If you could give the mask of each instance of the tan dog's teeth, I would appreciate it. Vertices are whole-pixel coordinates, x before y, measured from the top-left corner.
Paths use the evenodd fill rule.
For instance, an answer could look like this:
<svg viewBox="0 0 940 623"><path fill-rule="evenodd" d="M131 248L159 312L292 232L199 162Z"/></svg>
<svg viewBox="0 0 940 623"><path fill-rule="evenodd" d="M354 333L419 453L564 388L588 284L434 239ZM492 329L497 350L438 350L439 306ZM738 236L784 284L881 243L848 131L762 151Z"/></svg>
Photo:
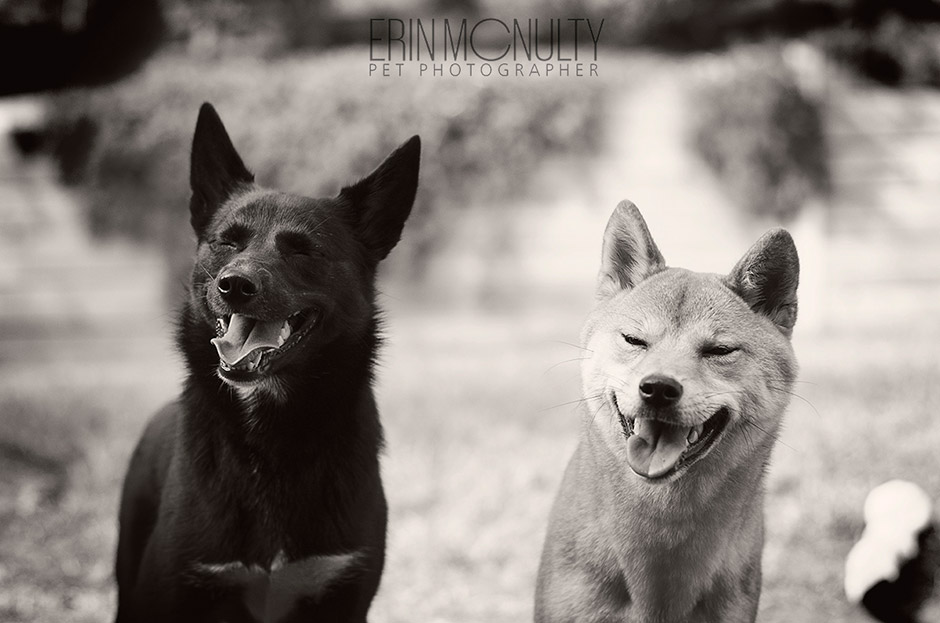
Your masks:
<svg viewBox="0 0 940 623"><path fill-rule="evenodd" d="M693 444L698 441L702 433L703 427L704 426L700 425L690 429L687 439L688 444Z"/></svg>

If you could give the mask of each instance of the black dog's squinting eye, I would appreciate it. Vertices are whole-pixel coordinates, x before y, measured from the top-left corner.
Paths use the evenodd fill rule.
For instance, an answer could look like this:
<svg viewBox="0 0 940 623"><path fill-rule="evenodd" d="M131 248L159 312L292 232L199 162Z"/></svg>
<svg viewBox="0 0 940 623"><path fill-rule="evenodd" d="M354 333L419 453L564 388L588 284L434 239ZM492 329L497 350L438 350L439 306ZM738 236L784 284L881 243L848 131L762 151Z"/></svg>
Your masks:
<svg viewBox="0 0 940 623"><path fill-rule="evenodd" d="M314 249L307 249L303 250L294 250L288 253L284 254L285 257L294 259L303 260L314 258L319 259L324 257L322 253Z"/></svg>
<svg viewBox="0 0 940 623"><path fill-rule="evenodd" d="M305 235L300 233L288 231L282 231L277 234L276 239L276 245L280 253L286 257L296 257L300 258L309 257L316 257L322 255L309 238Z"/></svg>
<svg viewBox="0 0 940 623"><path fill-rule="evenodd" d="M214 242L215 245L229 249L238 249L243 248L248 241L252 231L244 225L237 223L232 223L219 232Z"/></svg>
<svg viewBox="0 0 940 623"><path fill-rule="evenodd" d="M221 239L216 239L211 241L211 246L216 249L221 250L238 250L238 245L234 242L229 240Z"/></svg>
<svg viewBox="0 0 940 623"><path fill-rule="evenodd" d="M626 343L636 347L643 348L647 348L649 343L635 336L627 334L621 334L626 342Z"/></svg>

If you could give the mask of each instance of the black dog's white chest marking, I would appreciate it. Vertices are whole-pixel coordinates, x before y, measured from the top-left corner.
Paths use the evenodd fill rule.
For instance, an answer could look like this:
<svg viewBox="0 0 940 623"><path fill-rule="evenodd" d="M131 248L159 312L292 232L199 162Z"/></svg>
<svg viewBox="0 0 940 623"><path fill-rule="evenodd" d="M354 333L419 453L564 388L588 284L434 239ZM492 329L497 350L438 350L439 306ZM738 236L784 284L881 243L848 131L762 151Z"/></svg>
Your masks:
<svg viewBox="0 0 940 623"><path fill-rule="evenodd" d="M329 587L346 577L353 571L360 557L358 553L323 556L313 556L288 563L284 551L279 551L267 570L259 565L246 565L239 561L224 563L198 563L195 567L199 582L241 589L243 602L253 618L260 623L276 623L290 613L300 599L305 598L319 599Z"/></svg>

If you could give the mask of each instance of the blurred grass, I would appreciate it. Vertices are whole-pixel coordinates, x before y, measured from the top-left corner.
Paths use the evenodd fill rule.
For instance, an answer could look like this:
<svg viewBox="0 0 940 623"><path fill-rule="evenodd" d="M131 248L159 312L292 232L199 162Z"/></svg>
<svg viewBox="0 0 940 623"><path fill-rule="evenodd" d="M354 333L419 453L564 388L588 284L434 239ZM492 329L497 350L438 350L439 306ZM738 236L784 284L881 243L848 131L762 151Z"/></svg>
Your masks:
<svg viewBox="0 0 940 623"><path fill-rule="evenodd" d="M577 435L577 408L562 404L579 398L576 342L581 318L542 310L499 315L389 312L389 342L381 359L378 395L389 440L383 470L391 508L388 567L371 618L378 623L437 621L496 623L530 619L535 574L549 508ZM933 414L939 395L940 362L925 339L904 336L878 341L850 337L797 339L804 366L768 482L766 563L761 622L851 622L864 617L843 601L841 590L843 558L862 528L861 506L869 488L895 476L916 481L935 497L940 490L936 461L940 422ZM114 596L110 573L116 534L116 508L119 485L129 452L150 408L166 397L143 385L118 391L55 391L43 396L20 395L0 411L0 444L14 444L68 466L68 483L60 498L6 512L0 542L0 616L5 621L98 621L110 617ZM4 501L26 497L37 481L36 470L14 470L5 480ZM164 376L174 377L179 371L168 361Z"/></svg>
<svg viewBox="0 0 940 623"><path fill-rule="evenodd" d="M863 529L862 503L872 487L894 478L908 479L922 486L935 500L940 492L940 474L936 469L936 449L940 434L940 421L934 416L940 393L936 383L940 369L940 360L930 346L932 336L911 333L891 339L873 336L803 342L802 350L811 352L794 392L803 398L794 398L781 441L776 450L768 488L768 545L765 555L765 591L762 603L763 621L858 621L865 617L845 605L842 588L844 557ZM924 614L924 621L938 620L940 603L937 599Z"/></svg>
<svg viewBox="0 0 940 623"><path fill-rule="evenodd" d="M122 465L126 460L134 432L122 431L126 415L119 395L103 401L100 393L86 393L55 386L54 380L47 387L48 393L33 395L6 387L0 394L4 397L0 405L0 468L5 476L0 483L0 613L0 620L12 622L61 620L98 621L113 609L110 551L113 547L115 501L120 481Z"/></svg>

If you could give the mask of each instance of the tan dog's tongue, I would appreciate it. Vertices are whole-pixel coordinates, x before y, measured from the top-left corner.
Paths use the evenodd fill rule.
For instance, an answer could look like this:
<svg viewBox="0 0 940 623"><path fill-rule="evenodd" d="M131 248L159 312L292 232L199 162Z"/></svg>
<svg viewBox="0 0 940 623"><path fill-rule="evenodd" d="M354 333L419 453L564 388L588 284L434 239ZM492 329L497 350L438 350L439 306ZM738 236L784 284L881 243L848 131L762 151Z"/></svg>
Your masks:
<svg viewBox="0 0 940 623"><path fill-rule="evenodd" d="M216 348L221 359L233 367L253 351L259 348L277 348L279 335L285 321L262 321L239 314L232 314L225 336L215 338L210 341Z"/></svg>
<svg viewBox="0 0 940 623"><path fill-rule="evenodd" d="M690 431L690 427L673 426L655 420L637 418L634 423L634 433L627 441L627 461L635 473L650 478L654 478L665 474L673 468L687 447L687 439Z"/></svg>

